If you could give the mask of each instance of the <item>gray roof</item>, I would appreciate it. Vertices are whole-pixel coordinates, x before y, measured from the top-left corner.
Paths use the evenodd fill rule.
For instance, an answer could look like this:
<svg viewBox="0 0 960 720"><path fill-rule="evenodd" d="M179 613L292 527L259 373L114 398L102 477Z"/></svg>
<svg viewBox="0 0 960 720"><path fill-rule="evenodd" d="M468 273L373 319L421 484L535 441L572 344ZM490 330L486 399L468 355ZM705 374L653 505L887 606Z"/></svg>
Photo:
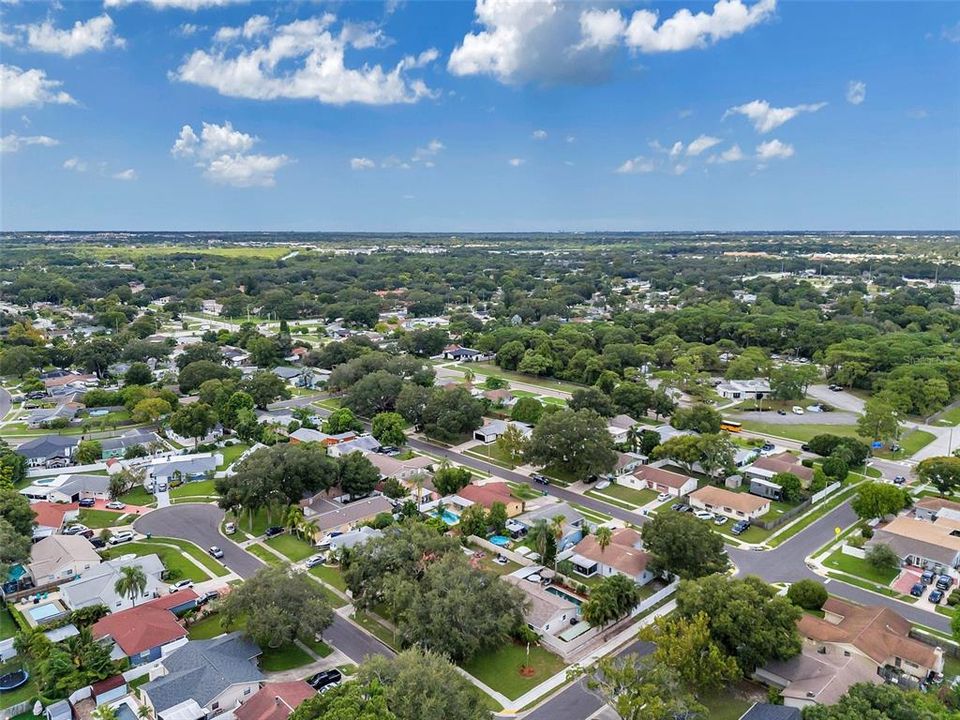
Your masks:
<svg viewBox="0 0 960 720"><path fill-rule="evenodd" d="M565 502L560 502L542 507L523 514L515 518L526 525L531 526L541 519L549 522L554 516L563 515L567 526L571 525L582 524L584 517L581 513Z"/></svg>
<svg viewBox="0 0 960 720"><path fill-rule="evenodd" d="M299 368L279 366L272 370L273 373L282 379L288 380L300 376L303 371Z"/></svg>
<svg viewBox="0 0 960 720"><path fill-rule="evenodd" d="M26 442L17 447L17 452L27 458L47 458L67 454L66 450L74 448L78 445L79 439L74 437L55 435L46 435Z"/></svg>
<svg viewBox="0 0 960 720"><path fill-rule="evenodd" d="M750 709L740 717L740 720L799 720L801 716L801 712L798 708L781 705L776 705L765 703L755 703Z"/></svg>
<svg viewBox="0 0 960 720"><path fill-rule="evenodd" d="M107 450L124 449L138 445L146 445L158 441L158 436L152 432L133 431L117 437L101 439L102 450Z"/></svg>
<svg viewBox="0 0 960 720"><path fill-rule="evenodd" d="M166 592L167 584L160 580L165 568L156 553L140 557L134 556L126 556L105 562L94 568L88 570L74 580L61 586L60 591L67 605L72 609L98 604L104 604L113 611L115 604L122 597L115 591L115 584L121 576L121 568L131 566L138 567L143 570L147 580L144 595Z"/></svg>
<svg viewBox="0 0 960 720"><path fill-rule="evenodd" d="M28 424L44 422L59 418L63 418L71 420L77 415L77 408L65 403L54 408L40 409L32 411L25 420Z"/></svg>
<svg viewBox="0 0 960 720"><path fill-rule="evenodd" d="M99 493L109 493L110 481L109 476L95 475L71 474L59 487L51 487L51 491L56 491L68 496L82 492Z"/></svg>
<svg viewBox="0 0 960 720"><path fill-rule="evenodd" d="M142 689L149 697L157 714L191 698L204 707L233 684L258 682L265 679L257 666L255 658L261 654L260 648L237 631L214 639L189 641L161 661L168 674L144 685Z"/></svg>
<svg viewBox="0 0 960 720"><path fill-rule="evenodd" d="M371 539L382 537L383 535L382 531L368 526L364 526L354 530L352 530L330 540L330 550L335 551L344 548L351 548L365 543Z"/></svg>
<svg viewBox="0 0 960 720"><path fill-rule="evenodd" d="M182 456L179 460L172 460L168 462L162 462L147 466L148 473L155 478L162 478L171 476L178 470L185 476L206 474L206 472L216 470L217 462L213 456L204 457Z"/></svg>
<svg viewBox="0 0 960 720"><path fill-rule="evenodd" d="M347 441L337 444L337 453L343 455L358 451L363 452L371 452L382 446L372 435L363 435Z"/></svg>

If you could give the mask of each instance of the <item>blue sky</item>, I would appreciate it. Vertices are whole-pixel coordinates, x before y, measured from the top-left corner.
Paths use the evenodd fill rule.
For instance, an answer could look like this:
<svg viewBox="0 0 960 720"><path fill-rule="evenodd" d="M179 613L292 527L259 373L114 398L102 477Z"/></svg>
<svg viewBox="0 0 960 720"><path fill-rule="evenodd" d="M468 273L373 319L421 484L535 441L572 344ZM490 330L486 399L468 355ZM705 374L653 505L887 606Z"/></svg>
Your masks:
<svg viewBox="0 0 960 720"><path fill-rule="evenodd" d="M265 3L218 0L108 0L102 2L4 3L0 8L2 229L481 231L560 230L960 229L960 4L945 2L791 2L724 0L714 3L501 2Z"/></svg>

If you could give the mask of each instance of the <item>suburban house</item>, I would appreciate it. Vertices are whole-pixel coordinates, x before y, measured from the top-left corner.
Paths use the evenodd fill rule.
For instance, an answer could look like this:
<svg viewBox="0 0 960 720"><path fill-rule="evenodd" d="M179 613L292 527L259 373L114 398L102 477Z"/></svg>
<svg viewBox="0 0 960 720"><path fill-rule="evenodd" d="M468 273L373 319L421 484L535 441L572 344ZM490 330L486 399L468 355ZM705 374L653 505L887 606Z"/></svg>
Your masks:
<svg viewBox="0 0 960 720"><path fill-rule="evenodd" d="M382 537L383 533L381 530L366 526L362 526L354 530L350 530L334 537L330 539L329 550L332 552L336 552L342 549L360 546L372 539Z"/></svg>
<svg viewBox="0 0 960 720"><path fill-rule="evenodd" d="M73 464L72 456L79 442L76 436L45 435L28 441L16 447L16 452L24 457L29 468L51 468L64 467Z"/></svg>
<svg viewBox="0 0 960 720"><path fill-rule="evenodd" d="M70 580L101 563L101 558L87 538L77 535L50 535L31 546L28 570L35 586Z"/></svg>
<svg viewBox="0 0 960 720"><path fill-rule="evenodd" d="M529 530L539 521L543 520L550 524L554 517L562 515L564 519L561 537L557 540L557 551L559 552L579 542L582 538L585 519L581 513L565 502L561 502L553 504L546 505L518 516L515 520Z"/></svg>
<svg viewBox="0 0 960 720"><path fill-rule="evenodd" d="M943 652L941 648L931 646L910 637L911 624L896 612L881 606L860 606L832 596L824 605L824 619L805 614L798 622L798 630L803 640L802 654L787 661L770 663L756 673L758 678L781 688L785 705L800 708L813 704L832 704L856 682L880 683L886 680L912 686L943 670Z"/></svg>
<svg viewBox="0 0 960 720"><path fill-rule="evenodd" d="M63 420L69 423L76 417L78 410L78 406L74 403L62 403L53 408L45 408L31 411L25 420L29 429L37 429L49 426L49 423L58 420Z"/></svg>
<svg viewBox="0 0 960 720"><path fill-rule="evenodd" d="M42 501L29 504L35 515L36 525L33 532L33 541L58 533L68 521L75 520L79 514L79 505L75 503L66 504Z"/></svg>
<svg viewBox="0 0 960 720"><path fill-rule="evenodd" d="M642 465L632 470L632 477L635 478L641 489L650 489L660 493L665 493L675 497L680 497L688 494L697 489L697 479L650 465Z"/></svg>
<svg viewBox="0 0 960 720"><path fill-rule="evenodd" d="M160 441L156 433L134 430L117 437L100 439L102 450L101 458L105 460L113 458L123 458L125 451L129 448L139 446L146 448Z"/></svg>
<svg viewBox="0 0 960 720"><path fill-rule="evenodd" d="M640 535L637 531L627 528L618 528L612 532L611 543L602 550L593 534L587 536L568 552L573 552L567 559L573 564L575 573L587 577L605 577L617 574L625 575L639 585L644 585L654 578L654 574L647 569L649 554L643 551Z"/></svg>
<svg viewBox="0 0 960 720"><path fill-rule="evenodd" d="M526 438L532 434L533 428L528 424L516 421L492 420L488 420L483 426L474 432L474 439L481 441L486 444L494 443L501 435L505 433L508 427L513 427L519 430Z"/></svg>
<svg viewBox="0 0 960 720"><path fill-rule="evenodd" d="M488 359L488 356L478 350L467 348L457 344L453 344L444 348L442 355L443 359L465 362L470 362Z"/></svg>
<svg viewBox="0 0 960 720"><path fill-rule="evenodd" d="M617 461L611 474L618 476L629 475L644 464L645 458L637 453L625 453L617 452Z"/></svg>
<svg viewBox="0 0 960 720"><path fill-rule="evenodd" d="M796 456L788 452L783 452L778 454L761 457L748 466L743 468L743 473L747 478L765 480L769 481L778 473L791 473L800 479L803 486L809 486L814 474L813 469L803 466L800 459Z"/></svg>
<svg viewBox="0 0 960 720"><path fill-rule="evenodd" d="M712 486L705 486L689 494L689 500L692 507L717 513L735 519L756 519L770 511L770 500L745 493L740 493Z"/></svg>
<svg viewBox="0 0 960 720"><path fill-rule="evenodd" d="M146 473L145 484L148 486L154 482L170 482L176 478L186 482L205 479L207 475L215 472L219 465L223 462L222 455L218 453L203 453L194 455L178 456L168 456L154 460L146 464L145 469Z"/></svg>
<svg viewBox="0 0 960 720"><path fill-rule="evenodd" d="M525 575L530 573L530 568L525 568L516 574L505 575L502 580L515 585L523 591L529 601L525 614L525 619L529 627L537 633L555 635L570 627L571 621L579 617L580 611L579 606L562 594L551 593L538 582L527 581Z"/></svg>
<svg viewBox="0 0 960 720"><path fill-rule="evenodd" d="M302 504L304 511L304 516L315 524L318 532L325 534L333 531L346 532L358 524L371 520L381 513L393 513L393 506L390 500L382 495L376 495L358 500L347 504L343 504L326 499L323 495L318 495Z"/></svg>
<svg viewBox="0 0 960 720"><path fill-rule="evenodd" d="M289 716L301 703L317 694L315 690L303 680L267 683L262 688L238 707L234 713L235 720L286 720Z"/></svg>
<svg viewBox="0 0 960 720"><path fill-rule="evenodd" d="M419 474L428 473L435 461L430 457L419 455L405 460L401 460L380 453L369 453L367 458L378 470L383 479L393 478L401 481L409 479Z"/></svg>
<svg viewBox="0 0 960 720"><path fill-rule="evenodd" d="M219 316L222 311L223 306L215 300L203 300L201 307L203 313L213 315Z"/></svg>
<svg viewBox="0 0 960 720"><path fill-rule="evenodd" d="M608 425L612 427L622 428L628 430L637 425L637 421L629 415L623 414L618 414L608 420Z"/></svg>
<svg viewBox="0 0 960 720"><path fill-rule="evenodd" d="M167 593L167 583L163 582L164 566L156 554L141 556L130 555L106 561L84 573L79 577L60 587L61 596L65 604L72 610L95 605L103 605L113 612L121 611ZM123 576L121 570L126 567L138 567L143 571L146 581L146 585L140 597L132 599L128 596L121 596L115 589L116 582Z"/></svg>
<svg viewBox="0 0 960 720"><path fill-rule="evenodd" d="M113 643L114 647L111 656L115 659L126 657L133 666L159 659L171 651L172 647L186 639L187 631L178 619L177 612L183 612L195 606L198 596L191 588L174 593L165 593L160 597L119 612L112 613L98 620L93 626L92 631L95 639Z"/></svg>
<svg viewBox="0 0 960 720"><path fill-rule="evenodd" d="M327 434L320 431L308 428L300 428L289 435L289 441L294 444L298 443L317 442L327 447L356 438L358 433L350 431L334 435Z"/></svg>
<svg viewBox="0 0 960 720"><path fill-rule="evenodd" d="M456 493L459 497L480 505L489 511L495 502L501 502L506 508L507 517L515 517L524 512L524 502L512 495L510 487L504 482L489 482L484 484L468 484Z"/></svg>
<svg viewBox="0 0 960 720"><path fill-rule="evenodd" d="M614 444L620 445L628 442L631 432L630 428L624 428L613 425L608 425L607 429Z"/></svg>
<svg viewBox="0 0 960 720"><path fill-rule="evenodd" d="M18 491L31 500L38 500L59 503L71 503L90 498L106 500L110 499L109 477L101 475L64 474L51 478L36 478L32 484Z"/></svg>
<svg viewBox="0 0 960 720"><path fill-rule="evenodd" d="M943 498L937 497L924 497L914 501L913 508L915 517L919 519L932 521L940 517L945 517L953 519L960 519L960 503Z"/></svg>
<svg viewBox="0 0 960 720"><path fill-rule="evenodd" d="M896 553L905 564L921 567L941 565L947 567L960 567L960 520L948 516L941 510L933 521L907 516L899 516L887 523L874 528L874 535L867 543L867 547L886 545Z"/></svg>
<svg viewBox="0 0 960 720"><path fill-rule="evenodd" d="M753 379L749 380L729 380L721 382L716 388L717 393L724 399L733 400L759 400L766 399L771 393L769 381L762 379Z"/></svg>
<svg viewBox="0 0 960 720"><path fill-rule="evenodd" d="M264 677L257 666L257 658L261 653L260 648L237 631L213 639L189 641L166 656L161 662L162 674L140 687L146 703L160 720L196 720L232 710L259 690Z"/></svg>
<svg viewBox="0 0 960 720"><path fill-rule="evenodd" d="M766 703L755 702L738 720L801 720L801 712L798 708Z"/></svg>
<svg viewBox="0 0 960 720"><path fill-rule="evenodd" d="M332 457L339 457L348 455L354 452L360 452L365 454L374 452L382 446L372 435L358 435L357 437L328 447L327 454Z"/></svg>
<svg viewBox="0 0 960 720"><path fill-rule="evenodd" d="M222 346L221 351L227 364L233 367L238 368L248 364L250 356L248 352L240 348L229 346Z"/></svg>
<svg viewBox="0 0 960 720"><path fill-rule="evenodd" d="M516 404L516 399L513 393L508 389L502 389L487 390L482 392L482 396L495 405L502 407L511 407Z"/></svg>

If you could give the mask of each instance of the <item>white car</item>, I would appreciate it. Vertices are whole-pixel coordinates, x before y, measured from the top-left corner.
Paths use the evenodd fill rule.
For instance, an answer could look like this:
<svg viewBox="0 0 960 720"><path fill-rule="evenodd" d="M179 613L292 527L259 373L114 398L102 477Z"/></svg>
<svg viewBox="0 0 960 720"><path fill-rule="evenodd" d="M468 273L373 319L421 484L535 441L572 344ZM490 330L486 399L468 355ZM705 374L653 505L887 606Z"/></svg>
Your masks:
<svg viewBox="0 0 960 720"><path fill-rule="evenodd" d="M109 544L114 545L132 541L134 540L134 533L129 531L125 531L114 534L109 540Z"/></svg>
<svg viewBox="0 0 960 720"><path fill-rule="evenodd" d="M807 411L813 413L822 413L823 409L818 405L813 405L805 407Z"/></svg>
<svg viewBox="0 0 960 720"><path fill-rule="evenodd" d="M728 522L728 518L724 516L717 516L713 521L715 525L720 526L724 525Z"/></svg>
<svg viewBox="0 0 960 720"><path fill-rule="evenodd" d="M109 502L104 506L108 509L115 510L122 510L126 507L125 503L121 502L117 500L113 501Z"/></svg>
<svg viewBox="0 0 960 720"><path fill-rule="evenodd" d="M668 500L672 497L670 494L666 493L660 493L657 497L657 501L660 502L664 502Z"/></svg>
<svg viewBox="0 0 960 720"><path fill-rule="evenodd" d="M596 489L601 490L607 488L611 485L610 481L608 481L604 480L597 483L595 487Z"/></svg>
<svg viewBox="0 0 960 720"><path fill-rule="evenodd" d="M694 515L697 519L706 521L715 519L714 513L704 510L699 510L694 513Z"/></svg>
<svg viewBox="0 0 960 720"><path fill-rule="evenodd" d="M179 591L183 589L192 588L194 584L193 580L185 579L177 582L169 586L168 590L171 594Z"/></svg>
<svg viewBox="0 0 960 720"><path fill-rule="evenodd" d="M803 408L799 406L793 406L792 409L792 413L798 415L803 415L805 412Z"/></svg>

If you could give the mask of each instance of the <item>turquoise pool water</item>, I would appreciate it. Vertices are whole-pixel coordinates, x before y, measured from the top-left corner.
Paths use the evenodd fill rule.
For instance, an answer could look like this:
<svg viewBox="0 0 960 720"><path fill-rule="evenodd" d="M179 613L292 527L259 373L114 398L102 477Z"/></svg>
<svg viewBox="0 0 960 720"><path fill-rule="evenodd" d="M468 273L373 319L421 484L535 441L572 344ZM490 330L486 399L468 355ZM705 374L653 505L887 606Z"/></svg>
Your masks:
<svg viewBox="0 0 960 720"><path fill-rule="evenodd" d="M488 538L491 543L498 546L503 547L507 545L510 541L510 538L505 536L499 535L494 535Z"/></svg>
<svg viewBox="0 0 960 720"><path fill-rule="evenodd" d="M62 610L57 603L52 602L31 607L26 611L35 622L38 623L56 616L62 614Z"/></svg>
<svg viewBox="0 0 960 720"><path fill-rule="evenodd" d="M443 522L451 526L455 525L459 523L459 516L451 511L444 509L441 516L436 511L433 513L433 517L442 517Z"/></svg>
<svg viewBox="0 0 960 720"><path fill-rule="evenodd" d="M582 600L578 597L570 594L557 587L551 585L546 588L546 592L571 602L578 607L582 604Z"/></svg>

